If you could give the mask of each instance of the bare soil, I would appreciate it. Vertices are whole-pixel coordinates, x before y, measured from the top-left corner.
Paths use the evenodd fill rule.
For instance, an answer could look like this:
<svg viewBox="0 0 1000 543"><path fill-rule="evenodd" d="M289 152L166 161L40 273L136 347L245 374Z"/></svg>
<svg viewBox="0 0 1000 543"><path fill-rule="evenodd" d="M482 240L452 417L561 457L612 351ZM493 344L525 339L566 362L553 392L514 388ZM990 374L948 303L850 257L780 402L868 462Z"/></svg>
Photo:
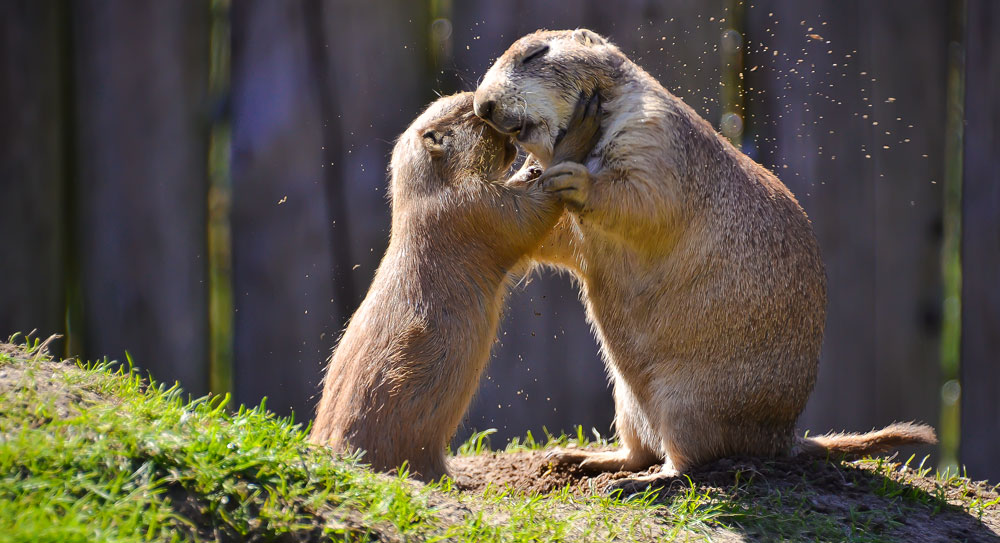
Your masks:
<svg viewBox="0 0 1000 543"><path fill-rule="evenodd" d="M860 515L867 523L866 532L879 534L879 540L913 542L1000 542L1000 508L996 486L957 479L947 484L930 476L919 477L913 470L878 471L872 462L853 463L806 457L788 458L728 458L700 467L681 477L667 479L660 486L659 500L667 503L673 498L692 489L711 492L735 508L734 513L723 520L742 541L772 541L786 539L773 533L773 521L757 522L753 507L761 507L776 517L807 518L817 515L843 526L844 540L855 540L849 536ZM457 486L467 492L482 492L488 485L505 486L526 494L551 492L568 486L577 495L601 493L611 481L629 476L653 473L657 468L638 473L589 473L576 466L553 465L543 451L510 452L453 458L451 466ZM804 540L830 540L821 533L810 534L806 531ZM995 502L984 508L972 507L977 499L981 503Z"/></svg>

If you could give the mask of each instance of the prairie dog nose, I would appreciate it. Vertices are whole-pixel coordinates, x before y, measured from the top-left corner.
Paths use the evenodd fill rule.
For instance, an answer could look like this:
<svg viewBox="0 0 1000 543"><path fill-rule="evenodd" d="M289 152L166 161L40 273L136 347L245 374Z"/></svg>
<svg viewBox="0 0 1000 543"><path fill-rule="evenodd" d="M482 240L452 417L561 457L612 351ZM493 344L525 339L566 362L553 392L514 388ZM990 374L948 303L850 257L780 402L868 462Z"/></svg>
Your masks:
<svg viewBox="0 0 1000 543"><path fill-rule="evenodd" d="M496 103L494 99L481 100L474 100L474 112L477 117L484 119L491 119Z"/></svg>

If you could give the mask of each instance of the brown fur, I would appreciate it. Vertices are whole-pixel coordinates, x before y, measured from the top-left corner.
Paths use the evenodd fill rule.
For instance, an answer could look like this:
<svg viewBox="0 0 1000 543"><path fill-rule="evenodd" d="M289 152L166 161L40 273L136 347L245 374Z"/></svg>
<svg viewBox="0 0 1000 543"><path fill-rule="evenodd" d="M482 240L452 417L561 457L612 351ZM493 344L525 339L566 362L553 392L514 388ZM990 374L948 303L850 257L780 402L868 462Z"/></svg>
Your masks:
<svg viewBox="0 0 1000 543"><path fill-rule="evenodd" d="M835 454L847 457L857 457L888 452L900 446L915 443L936 443L937 439L933 428L927 425L910 423L894 423L880 430L863 433L829 433L825 435L811 438L801 438L796 445L796 453L820 456Z"/></svg>
<svg viewBox="0 0 1000 543"><path fill-rule="evenodd" d="M340 451L365 450L364 460L377 470L390 470L407 461L410 471L426 481L446 474L444 451L476 389L495 337L510 272L524 265L526 255L535 249L563 212L560 200L528 180L538 174L527 167L503 184L500 179L517 154L514 145L472 114L472 93L464 93L438 99L401 135L392 152L391 171L392 224L390 242L366 298L353 316L331 358L310 439ZM596 115L589 130L581 130L581 143L566 137L567 145L585 145L597 129Z"/></svg>
<svg viewBox="0 0 1000 543"><path fill-rule="evenodd" d="M543 263L569 270L576 278L614 386L617 430L623 449L608 453L563 451L555 458L599 470L640 469L661 461L668 476L724 455L787 455L798 442L793 428L814 386L825 321L826 283L820 252L807 217L789 190L770 172L737 150L690 108L598 34L582 29L574 31L540 31L517 40L488 72L476 92L475 110L499 130L512 134L542 164L549 167L553 144L579 93L598 93L603 101L602 136L583 164L567 162L550 167L539 180L548 190L557 190L570 209L533 257ZM923 426L895 425L869 435L840 434L802 441L805 450L881 451L885 445L934 442L933 431Z"/></svg>

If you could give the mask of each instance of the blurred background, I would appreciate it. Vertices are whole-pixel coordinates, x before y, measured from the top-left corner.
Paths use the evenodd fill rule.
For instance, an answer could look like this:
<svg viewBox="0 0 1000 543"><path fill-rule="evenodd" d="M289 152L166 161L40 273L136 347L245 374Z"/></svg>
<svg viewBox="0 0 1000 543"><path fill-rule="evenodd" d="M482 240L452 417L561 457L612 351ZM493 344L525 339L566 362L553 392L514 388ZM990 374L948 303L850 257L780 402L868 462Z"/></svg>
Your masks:
<svg viewBox="0 0 1000 543"><path fill-rule="evenodd" d="M326 360L353 309L360 303L387 244L389 230L386 167L393 140L435 95L474 89L477 80L514 39L535 29L588 27L605 35L752 157L778 173L809 213L820 241L829 277L829 314L819 380L800 427L813 433L835 430L863 431L901 420L922 420L939 428L942 445L912 450L943 467L965 465L971 477L1000 480L1000 275L1000 32L1000 4L991 0L661 0L528 2L371 0L364 2L308 0L1 0L0 22L0 333L63 334L55 352L89 360L130 356L160 381L179 381L191 395L232 392L237 403L258 404L309 421ZM457 439L495 427L494 446L512 437L585 428L609 436L614 404L576 289L566 277L544 273L513 291L491 365Z"/></svg>

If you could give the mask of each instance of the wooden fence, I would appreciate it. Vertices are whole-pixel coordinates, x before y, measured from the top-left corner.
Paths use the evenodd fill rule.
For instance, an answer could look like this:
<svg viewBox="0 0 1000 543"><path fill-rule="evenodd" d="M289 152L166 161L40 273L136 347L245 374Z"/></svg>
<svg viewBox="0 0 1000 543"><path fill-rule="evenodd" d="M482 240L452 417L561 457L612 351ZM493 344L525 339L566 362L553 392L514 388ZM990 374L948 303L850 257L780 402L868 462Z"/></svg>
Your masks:
<svg viewBox="0 0 1000 543"><path fill-rule="evenodd" d="M729 133L744 151L779 174L813 219L827 265L830 303L819 381L800 426L811 431L863 430L913 418L944 427L945 437L958 435L953 419L958 387L950 382L942 411L942 383L958 377L946 330L957 330L957 320L943 319L946 293L959 291L942 269L957 265L948 240L962 238L961 460L975 477L1000 478L1000 422L1000 168L1000 109L991 95L1000 83L1000 45L994 32L1000 13L990 0L889 2L768 0L499 2L319 1L166 2L126 0L20 1L0 3L0 206L1 335L16 331L69 332L68 352L90 358L131 356L160 380L179 380L192 395L231 387L237 401L253 405L267 395L270 409L309 418L324 364L346 320L363 297L387 243L386 165L393 139L437 93L468 90L514 39L537 28L589 27L605 35L714 124L730 112ZM474 429L498 428L498 438L584 426L608 434L613 408L605 375L575 288L566 277L543 273L512 293L492 364L460 436ZM220 185L208 148L219 139L231 142ZM948 215L948 188L964 191L960 211ZM222 68L230 84L221 94L209 75ZM209 379L230 368L232 383ZM228 235L218 235L217 213Z"/></svg>
<svg viewBox="0 0 1000 543"><path fill-rule="evenodd" d="M960 458L973 476L987 476L993 481L1000 479L1000 467L996 464L1000 454L1000 325L1000 164L1000 106L996 99L996 89L1000 88L1000 38L996 31L1000 18L1000 5L989 0L968 0L966 45L965 144L962 219L963 274L961 368L963 390Z"/></svg>

